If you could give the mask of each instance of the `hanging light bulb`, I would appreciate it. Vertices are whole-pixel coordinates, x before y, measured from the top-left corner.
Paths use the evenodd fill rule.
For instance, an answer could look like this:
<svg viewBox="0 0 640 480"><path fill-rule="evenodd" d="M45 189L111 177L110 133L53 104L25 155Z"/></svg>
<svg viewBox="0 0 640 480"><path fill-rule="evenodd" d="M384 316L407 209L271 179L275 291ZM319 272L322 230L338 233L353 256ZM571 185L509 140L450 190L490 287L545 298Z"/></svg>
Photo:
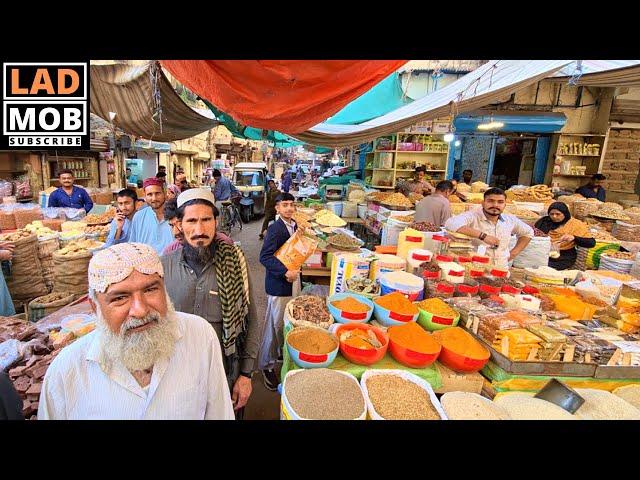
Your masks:
<svg viewBox="0 0 640 480"><path fill-rule="evenodd" d="M444 141L448 143L449 143L454 140L454 134L450 132L444 135Z"/></svg>
<svg viewBox="0 0 640 480"><path fill-rule="evenodd" d="M456 140L454 144L457 148L458 147L461 145L461 141L460 140Z"/></svg>

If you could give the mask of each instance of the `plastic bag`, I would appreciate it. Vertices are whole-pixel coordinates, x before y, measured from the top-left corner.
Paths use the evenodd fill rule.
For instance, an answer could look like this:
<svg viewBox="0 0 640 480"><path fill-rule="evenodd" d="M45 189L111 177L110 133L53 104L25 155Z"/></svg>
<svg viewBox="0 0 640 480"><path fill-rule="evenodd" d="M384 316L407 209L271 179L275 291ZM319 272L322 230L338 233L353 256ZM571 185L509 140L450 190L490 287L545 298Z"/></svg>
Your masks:
<svg viewBox="0 0 640 480"><path fill-rule="evenodd" d="M300 270L305 261L314 253L318 244L317 240L304 235L300 231L296 231L278 250L275 254L275 257L283 263L288 270Z"/></svg>
<svg viewBox="0 0 640 480"><path fill-rule="evenodd" d="M329 286L327 285L305 284L305 285L301 292L301 295L313 295L321 297L329 297Z"/></svg>
<svg viewBox="0 0 640 480"><path fill-rule="evenodd" d="M13 183L5 180L0 180L0 197L7 197L12 196L13 190Z"/></svg>
<svg viewBox="0 0 640 480"><path fill-rule="evenodd" d="M533 237L530 242L525 248L513 261L513 267L520 268L534 268L542 264L547 264L551 247L551 242L549 237Z"/></svg>
<svg viewBox="0 0 640 480"><path fill-rule="evenodd" d="M12 367L15 364L21 360L23 355L20 347L22 343L18 340L14 339L10 339L0 344L0 371L6 371Z"/></svg>

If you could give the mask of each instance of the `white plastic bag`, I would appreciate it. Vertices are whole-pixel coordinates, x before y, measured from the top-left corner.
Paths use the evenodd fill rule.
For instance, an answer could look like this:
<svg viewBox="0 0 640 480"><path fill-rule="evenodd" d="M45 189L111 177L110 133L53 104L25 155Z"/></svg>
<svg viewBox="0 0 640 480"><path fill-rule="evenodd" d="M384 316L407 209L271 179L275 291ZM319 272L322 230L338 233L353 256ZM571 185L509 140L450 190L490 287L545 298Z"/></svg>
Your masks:
<svg viewBox="0 0 640 480"><path fill-rule="evenodd" d="M534 268L541 265L547 265L550 251L551 249L551 242L549 237L533 237L527 246L513 261L513 266L517 268Z"/></svg>

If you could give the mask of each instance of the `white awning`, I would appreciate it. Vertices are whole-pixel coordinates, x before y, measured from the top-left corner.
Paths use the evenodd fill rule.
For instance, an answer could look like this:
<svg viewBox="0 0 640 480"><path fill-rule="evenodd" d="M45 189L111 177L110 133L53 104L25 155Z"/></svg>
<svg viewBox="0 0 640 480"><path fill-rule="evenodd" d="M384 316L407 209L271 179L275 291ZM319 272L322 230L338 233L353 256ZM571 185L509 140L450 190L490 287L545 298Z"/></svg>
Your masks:
<svg viewBox="0 0 640 480"><path fill-rule="evenodd" d="M382 135L400 131L418 122L461 113L478 109L501 99L520 89L552 75L562 68L570 64L572 60L549 60L543 61L521 60L492 60L447 86L409 104L380 117L359 125L333 125L322 123L305 132L295 135L297 139L315 145L323 145L333 147L354 145L370 141Z"/></svg>
<svg viewBox="0 0 640 480"><path fill-rule="evenodd" d="M501 100L519 90L546 78L555 81L565 82L577 72L577 60L492 60L445 87L380 117L358 125L334 125L323 123L317 125L305 132L295 135L295 138L310 144L332 147L350 146L371 141L380 136L400 131L420 121L429 120L476 110ZM583 75L577 79L577 85L594 86L625 86L640 85L640 61L632 60L583 60L581 64Z"/></svg>

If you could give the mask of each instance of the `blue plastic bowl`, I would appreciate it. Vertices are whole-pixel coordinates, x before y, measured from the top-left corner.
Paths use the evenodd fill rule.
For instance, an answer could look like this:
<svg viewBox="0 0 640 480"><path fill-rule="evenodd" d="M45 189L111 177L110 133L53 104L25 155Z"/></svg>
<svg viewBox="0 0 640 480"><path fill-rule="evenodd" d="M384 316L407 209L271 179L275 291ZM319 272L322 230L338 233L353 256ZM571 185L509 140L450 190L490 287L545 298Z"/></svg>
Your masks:
<svg viewBox="0 0 640 480"><path fill-rule="evenodd" d="M326 354L316 355L318 354L308 354L300 351L291 346L288 340L290 335L296 330L294 328L287 337L286 345L290 356L295 364L299 367L307 369L316 368L325 368L330 366L335 359L339 350L339 342L336 336L325 331L329 335L334 336L336 346L334 350Z"/></svg>
<svg viewBox="0 0 640 480"><path fill-rule="evenodd" d="M329 297L327 300L327 305L329 310L336 322L344 324L351 323L365 323L369 322L373 313L375 307L373 302L365 297L354 293L340 293ZM367 305L369 307L369 311L365 313L351 313L342 311L332 305L332 302L340 300L348 297L351 297L360 302Z"/></svg>
<svg viewBox="0 0 640 480"><path fill-rule="evenodd" d="M387 309L382 307L374 302L374 317L383 325L387 327L392 326L396 326L403 325L410 322L415 322L418 318L419 312L412 316L405 315L401 315L394 313Z"/></svg>

